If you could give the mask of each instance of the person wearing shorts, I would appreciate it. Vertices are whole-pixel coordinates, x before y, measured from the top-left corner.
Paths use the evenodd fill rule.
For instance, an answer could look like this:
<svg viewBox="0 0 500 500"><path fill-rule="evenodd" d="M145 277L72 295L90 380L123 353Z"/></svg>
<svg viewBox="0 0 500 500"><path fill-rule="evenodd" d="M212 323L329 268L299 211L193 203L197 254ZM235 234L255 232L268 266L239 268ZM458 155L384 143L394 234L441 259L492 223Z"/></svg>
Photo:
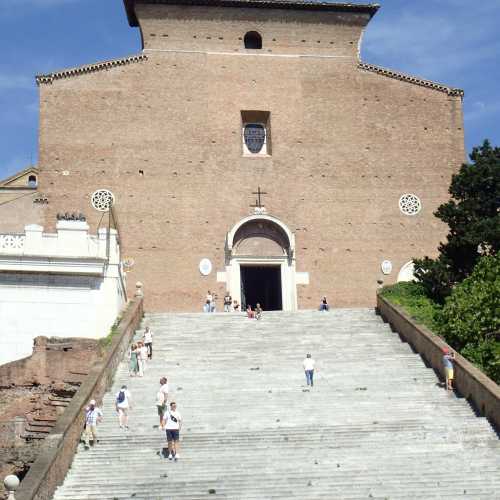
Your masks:
<svg viewBox="0 0 500 500"><path fill-rule="evenodd" d="M443 355L443 364L445 375L446 384L446 388L449 392L453 390L454 370L453 362L455 358L455 354L446 347L442 349Z"/></svg>
<svg viewBox="0 0 500 500"><path fill-rule="evenodd" d="M170 405L170 409L166 411L165 418L166 422L165 425L168 448L169 456L168 454L168 459L177 461L180 457L179 450L180 450L179 439L180 432L182 425L182 419L180 414L177 410L176 403L171 401Z"/></svg>
<svg viewBox="0 0 500 500"><path fill-rule="evenodd" d="M169 389L166 376L160 379L160 388L157 394L157 398L156 402L157 410L159 418L159 426L161 430L164 430L164 417L167 406L168 394Z"/></svg>

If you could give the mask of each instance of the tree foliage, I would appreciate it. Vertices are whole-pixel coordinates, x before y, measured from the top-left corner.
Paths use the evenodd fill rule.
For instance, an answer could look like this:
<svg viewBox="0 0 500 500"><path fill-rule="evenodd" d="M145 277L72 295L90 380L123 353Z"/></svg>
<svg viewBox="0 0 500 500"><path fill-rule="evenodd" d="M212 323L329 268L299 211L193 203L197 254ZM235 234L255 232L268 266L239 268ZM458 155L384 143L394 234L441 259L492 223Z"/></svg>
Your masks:
<svg viewBox="0 0 500 500"><path fill-rule="evenodd" d="M455 286L451 294L446 300L444 307L438 315L438 333L442 335L449 344L481 369L496 382L500 384L500 253L495 256L486 256L481 258L470 276L461 283Z"/></svg>
<svg viewBox="0 0 500 500"><path fill-rule="evenodd" d="M438 259L423 258L415 260L415 275L424 288L428 296L439 303L444 303L445 298L450 295L453 286L469 276L481 255L485 253L492 255L496 254L500 246L500 148L493 148L487 140L482 146L474 148L470 156L471 163L463 164L459 172L453 176L449 191L452 198L436 210L435 215L450 227L446 242L440 245Z"/></svg>

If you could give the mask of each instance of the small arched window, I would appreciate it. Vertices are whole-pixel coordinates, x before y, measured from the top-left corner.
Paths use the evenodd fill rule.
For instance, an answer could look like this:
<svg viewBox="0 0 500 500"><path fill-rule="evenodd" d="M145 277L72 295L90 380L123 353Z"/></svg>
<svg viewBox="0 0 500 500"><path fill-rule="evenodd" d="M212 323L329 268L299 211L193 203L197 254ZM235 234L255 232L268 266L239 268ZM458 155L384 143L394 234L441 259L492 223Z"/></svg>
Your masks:
<svg viewBox="0 0 500 500"><path fill-rule="evenodd" d="M250 31L245 34L244 39L244 45L246 49L262 49L262 38L260 34L258 32L254 31Z"/></svg>
<svg viewBox="0 0 500 500"><path fill-rule="evenodd" d="M37 177L34 175L30 175L28 178L28 186L31 187L36 187L37 185Z"/></svg>

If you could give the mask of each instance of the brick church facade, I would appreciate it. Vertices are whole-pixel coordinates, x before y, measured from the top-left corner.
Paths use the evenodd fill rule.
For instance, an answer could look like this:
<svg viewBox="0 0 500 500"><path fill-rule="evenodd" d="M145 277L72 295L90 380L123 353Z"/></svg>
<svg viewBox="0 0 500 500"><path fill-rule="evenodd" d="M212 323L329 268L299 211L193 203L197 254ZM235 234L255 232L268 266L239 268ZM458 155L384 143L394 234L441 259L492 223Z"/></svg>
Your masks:
<svg viewBox="0 0 500 500"><path fill-rule="evenodd" d="M130 57L38 76L40 91L39 188L48 201L43 212L45 229L53 227L57 212L82 211L95 231L104 213L97 210L113 194L113 209L119 222L123 257L134 263L127 277L131 289L137 280L144 282L148 310L200 311L207 289L221 297L227 289L238 300L254 304L258 300L270 309L316 308L324 294L334 307L371 306L380 282L395 282L401 269L416 256L433 255L446 230L432 214L447 197L450 178L465 158L461 90L360 62L359 56L362 34L379 6L281 0L124 0L130 26L139 28L144 50Z"/></svg>

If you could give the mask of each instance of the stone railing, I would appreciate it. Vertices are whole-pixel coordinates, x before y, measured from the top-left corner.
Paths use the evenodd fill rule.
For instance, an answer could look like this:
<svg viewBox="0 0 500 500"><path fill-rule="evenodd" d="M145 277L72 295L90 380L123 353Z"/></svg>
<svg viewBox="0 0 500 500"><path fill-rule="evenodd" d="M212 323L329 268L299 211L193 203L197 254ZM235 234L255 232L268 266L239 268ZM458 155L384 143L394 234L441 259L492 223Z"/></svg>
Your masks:
<svg viewBox="0 0 500 500"><path fill-rule="evenodd" d="M389 302L378 293L377 298L377 311L386 322L390 323L392 329L400 334L403 340L409 343L438 374L442 379L443 369L442 360L443 356L442 349L448 346L445 341L424 326L416 323L402 308ZM455 375L454 384L457 391L469 401L481 415L487 417L496 429L500 431L500 387L461 355L456 353L455 364Z"/></svg>
<svg viewBox="0 0 500 500"><path fill-rule="evenodd" d="M57 422L51 433L47 436L35 461L16 492L16 500L47 500L51 498L58 485L62 483L71 464L83 430L84 418L84 410L90 400L95 399L100 402L104 394L111 385L116 369L128 347L135 331L138 327L143 315L143 304L142 291L140 288L134 299L127 306L110 345L103 358L91 367L88 375Z"/></svg>
<svg viewBox="0 0 500 500"><path fill-rule="evenodd" d="M7 253L11 252L15 253L18 252L24 248L25 240L25 234L0 234L0 250Z"/></svg>

